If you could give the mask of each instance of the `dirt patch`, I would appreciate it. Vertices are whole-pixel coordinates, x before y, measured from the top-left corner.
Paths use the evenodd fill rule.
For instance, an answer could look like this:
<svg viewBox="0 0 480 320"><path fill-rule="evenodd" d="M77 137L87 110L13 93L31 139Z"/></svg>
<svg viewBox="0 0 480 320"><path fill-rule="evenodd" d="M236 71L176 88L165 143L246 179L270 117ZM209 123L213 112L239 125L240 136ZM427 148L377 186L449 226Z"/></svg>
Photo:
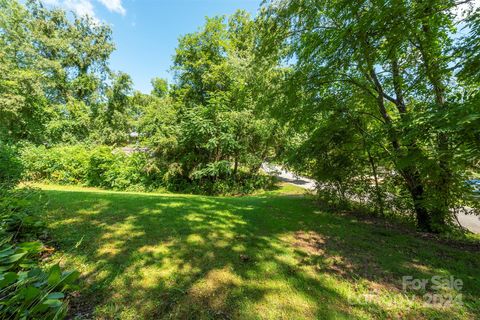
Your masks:
<svg viewBox="0 0 480 320"><path fill-rule="evenodd" d="M98 302L93 300L77 291L69 294L68 305L69 307L66 319L79 320L85 320L94 318L94 311L95 307Z"/></svg>
<svg viewBox="0 0 480 320"><path fill-rule="evenodd" d="M356 281L360 278L368 280L377 289L381 288L384 290L398 290L399 284L387 274L382 269L374 257L364 254L358 255L353 248L349 252L348 256L339 254L338 251L340 250L338 242L334 239L322 235L313 231L297 231L294 235L294 241L292 245L299 250L299 265L308 266L312 266L317 271L332 274L352 281Z"/></svg>
<svg viewBox="0 0 480 320"><path fill-rule="evenodd" d="M301 231L297 231L294 236L295 240L293 246L301 249L310 254L315 255L322 255L326 252L324 251L325 239L321 235L313 231L307 231L309 232Z"/></svg>

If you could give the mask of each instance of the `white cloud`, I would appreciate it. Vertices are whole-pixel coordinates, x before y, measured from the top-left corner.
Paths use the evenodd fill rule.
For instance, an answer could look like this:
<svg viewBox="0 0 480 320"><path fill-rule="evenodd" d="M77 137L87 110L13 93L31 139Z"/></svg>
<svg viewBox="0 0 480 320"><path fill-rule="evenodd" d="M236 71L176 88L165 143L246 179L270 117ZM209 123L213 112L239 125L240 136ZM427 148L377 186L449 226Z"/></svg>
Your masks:
<svg viewBox="0 0 480 320"><path fill-rule="evenodd" d="M62 4L63 7L67 10L73 11L74 12L80 16L88 16L92 18L95 18L94 6L93 5L90 1L91 0L64 0Z"/></svg>
<svg viewBox="0 0 480 320"><path fill-rule="evenodd" d="M91 0L40 0L45 4L49 6L59 7L64 9L68 11L72 11L80 16L87 16L91 17L95 21L99 21L95 14L94 5ZM126 10L122 5L121 0L97 0L101 3L106 7L109 11L118 13L122 15L126 15Z"/></svg>
<svg viewBox="0 0 480 320"><path fill-rule="evenodd" d="M57 0L42 0L43 3L47 5L56 6L60 5L59 4L59 1Z"/></svg>
<svg viewBox="0 0 480 320"><path fill-rule="evenodd" d="M122 5L121 0L99 0L109 11L118 13L122 15L124 15L126 14L126 10L125 9Z"/></svg>
<svg viewBox="0 0 480 320"><path fill-rule="evenodd" d="M63 9L67 11L71 11L80 16L89 16L94 20L98 20L95 14L94 7L91 0L41 0L45 5L49 6L58 7Z"/></svg>

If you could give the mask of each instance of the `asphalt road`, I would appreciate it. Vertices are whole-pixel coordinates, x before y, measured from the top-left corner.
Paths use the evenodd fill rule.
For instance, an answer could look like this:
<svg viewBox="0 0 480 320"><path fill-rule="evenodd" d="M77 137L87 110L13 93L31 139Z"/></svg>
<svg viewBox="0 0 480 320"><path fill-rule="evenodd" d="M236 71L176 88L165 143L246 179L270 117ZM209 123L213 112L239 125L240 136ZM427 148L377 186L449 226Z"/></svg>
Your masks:
<svg viewBox="0 0 480 320"><path fill-rule="evenodd" d="M262 168L266 173L277 176L280 180L297 186L303 188L307 190L314 191L316 188L316 181L312 179L296 175L281 167L275 165L264 163L262 166ZM460 213L457 216L459 222L461 226L474 233L480 234L480 217L472 214Z"/></svg>
<svg viewBox="0 0 480 320"><path fill-rule="evenodd" d="M458 213L457 217L461 226L474 233L479 234L480 234L480 216L479 216L472 214Z"/></svg>

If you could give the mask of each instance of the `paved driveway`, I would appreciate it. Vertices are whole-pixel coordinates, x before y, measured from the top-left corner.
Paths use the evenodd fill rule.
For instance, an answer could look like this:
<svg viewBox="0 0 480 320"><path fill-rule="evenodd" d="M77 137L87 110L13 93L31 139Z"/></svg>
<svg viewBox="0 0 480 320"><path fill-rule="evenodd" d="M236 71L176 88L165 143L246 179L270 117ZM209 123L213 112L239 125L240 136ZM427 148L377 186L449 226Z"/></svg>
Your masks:
<svg viewBox="0 0 480 320"><path fill-rule="evenodd" d="M474 233L480 234L480 216L479 216L472 214L459 213L457 216L460 223L463 227Z"/></svg>

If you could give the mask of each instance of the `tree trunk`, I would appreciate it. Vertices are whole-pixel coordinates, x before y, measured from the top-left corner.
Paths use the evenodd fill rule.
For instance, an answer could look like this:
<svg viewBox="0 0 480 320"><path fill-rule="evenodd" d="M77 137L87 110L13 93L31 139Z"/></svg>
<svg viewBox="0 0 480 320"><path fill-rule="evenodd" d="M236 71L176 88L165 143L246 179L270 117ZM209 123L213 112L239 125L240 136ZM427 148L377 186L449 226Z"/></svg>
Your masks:
<svg viewBox="0 0 480 320"><path fill-rule="evenodd" d="M412 198L416 215L417 226L420 230L430 232L432 231L432 225L431 216L424 204L425 196L424 188L418 170L414 167L410 167L404 170L402 174L407 182L407 186ZM391 57L391 65L393 84L396 97L395 104L403 122L407 110L403 95L403 86L400 68L398 58L394 50ZM407 156L420 152L415 139L406 142Z"/></svg>
<svg viewBox="0 0 480 320"><path fill-rule="evenodd" d="M444 77L449 72L443 67L439 61L441 54L437 44L439 39L435 37L434 33L427 20L422 21L422 33L418 39L419 47L426 75L428 80L432 86L436 106L440 112L446 111L447 105L445 95L446 89ZM432 211L432 219L437 228L441 228L446 225L446 221L449 214L450 202L450 186L452 182L452 172L450 166L450 161L449 138L447 133L439 132L437 134L438 165L440 176L434 183L433 188L435 190L434 201L434 208ZM425 15L428 17L433 10L428 5L425 9Z"/></svg>
<svg viewBox="0 0 480 320"><path fill-rule="evenodd" d="M408 168L401 171L402 175L407 183L407 187L411 195L413 201L417 224L418 229L427 232L433 232L431 217L424 203L425 199L425 194L422 182L421 181L420 176L417 170L412 168Z"/></svg>
<svg viewBox="0 0 480 320"><path fill-rule="evenodd" d="M417 226L420 230L430 232L433 230L429 211L425 205L425 192L419 172L414 163L410 163L406 168L397 168L402 175L405 181L413 202L416 215ZM370 71L370 76L376 87L377 94L377 104L381 115L387 125L391 143L394 151L398 158L403 158L401 152L400 143L397 136L397 132L393 126L391 118L388 113L384 101L384 94L383 89L379 81L373 68ZM407 148L407 159L413 151L411 147Z"/></svg>
<svg viewBox="0 0 480 320"><path fill-rule="evenodd" d="M237 175L238 167L238 155L236 155L234 161L234 168L233 173L235 177Z"/></svg>

